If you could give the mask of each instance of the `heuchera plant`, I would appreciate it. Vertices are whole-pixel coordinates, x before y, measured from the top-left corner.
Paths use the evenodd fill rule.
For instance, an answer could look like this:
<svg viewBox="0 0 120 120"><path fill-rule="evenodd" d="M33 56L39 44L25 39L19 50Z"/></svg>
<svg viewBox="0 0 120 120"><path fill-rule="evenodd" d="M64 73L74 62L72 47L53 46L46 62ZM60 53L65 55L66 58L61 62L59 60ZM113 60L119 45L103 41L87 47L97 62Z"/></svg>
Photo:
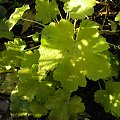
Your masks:
<svg viewBox="0 0 120 120"><path fill-rule="evenodd" d="M64 11L70 16L66 19L61 18L59 22L57 19L57 15L61 16L58 7L58 5L55 0L50 1L48 0L36 0L36 21L28 21L30 22L34 22L44 26L44 27L41 33L37 33L33 35L33 39L37 39L39 34L41 34L41 46L37 49L25 49L26 43L22 39L18 38L12 38L15 40L6 43L6 49L1 54L1 66L2 70L12 72L17 79L17 83L16 88L12 90L11 97L11 104L10 108L13 115L21 116L22 115L33 115L36 117L40 117L47 114L49 111L49 120L63 120L76 119L78 113L85 111L85 107L82 101L81 97L75 96L71 97L71 93L77 90L78 86L85 87L87 83L86 78L96 81L100 78L103 79L110 78L117 75L118 65L117 61L112 54L108 52L109 45L104 37L99 34L99 24L89 19L84 19L88 16L92 15L94 11L94 7L96 3L96 0L77 0L59 0L64 2ZM118 84L110 82L106 82L106 90L100 90L95 93L95 101L101 103L105 108L106 112L111 111L115 115L120 116L119 104L120 100L119 96L120 92L115 89ZM21 19L24 12L29 9L28 4L20 8L16 8L16 10L4 24L7 25L2 29L6 30L0 33L0 37L5 37L4 33L6 32L6 38L12 34L11 30L17 22ZM76 27L76 21L81 19L80 26ZM114 87L114 93L109 86L113 85ZM70 19L71 17L75 23L73 25ZM116 101L114 105L112 101L113 98L115 102ZM111 104L108 109L108 103ZM18 70L17 71L16 67L21 69ZM8 25L7 29L4 28Z"/></svg>

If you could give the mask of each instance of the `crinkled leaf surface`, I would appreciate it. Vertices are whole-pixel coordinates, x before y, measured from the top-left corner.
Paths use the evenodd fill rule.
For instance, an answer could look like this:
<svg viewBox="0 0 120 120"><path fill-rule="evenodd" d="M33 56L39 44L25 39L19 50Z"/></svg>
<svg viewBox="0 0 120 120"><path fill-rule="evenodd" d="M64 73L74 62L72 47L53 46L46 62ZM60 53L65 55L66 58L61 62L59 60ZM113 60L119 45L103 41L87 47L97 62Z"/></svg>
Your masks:
<svg viewBox="0 0 120 120"><path fill-rule="evenodd" d="M11 15L9 19L8 19L6 23L8 24L9 28L10 31L18 21L20 19L21 19L24 12L29 9L29 5L25 5L19 8L16 8L14 13L12 14Z"/></svg>
<svg viewBox="0 0 120 120"><path fill-rule="evenodd" d="M85 110L84 105L81 101L82 99L79 97L74 97L70 98L70 94L65 91L61 89L57 90L54 96L51 96L48 98L48 102L46 104L47 109L50 110L51 110L49 117L49 120L69 120L72 115L76 115L77 117L77 113L82 112Z"/></svg>
<svg viewBox="0 0 120 120"><path fill-rule="evenodd" d="M59 13L58 7L56 2L57 1L53 0L49 2L49 0L36 0L36 19L41 21L45 24L52 21L52 20L56 18L56 15L60 14Z"/></svg>
<svg viewBox="0 0 120 120"><path fill-rule="evenodd" d="M115 82L109 81L106 83L106 90L99 90L95 92L95 100L96 102L101 104L104 108L106 112L110 112L110 110L112 114L117 117L120 117L120 84L119 82Z"/></svg>
<svg viewBox="0 0 120 120"><path fill-rule="evenodd" d="M64 6L64 10L70 14L71 18L76 19L76 18L80 19L84 19L86 16L91 15L93 14L94 10L93 6L95 6L96 2L96 0L88 0L90 1L86 0L71 0L67 2L66 2Z"/></svg>
<svg viewBox="0 0 120 120"><path fill-rule="evenodd" d="M40 52L41 58L40 56L39 66L39 70L43 76L42 75L40 76L44 77L44 75L47 71L54 70L53 75L54 73L54 78L55 80L59 80L64 88L69 90L72 91L76 90L78 87L78 85L82 86L86 86L86 81L85 76L86 76L91 79L96 80L100 78L105 78L109 76L111 72L110 66L110 62L106 55L102 53L103 51L108 49L109 47L107 43L103 37L99 36L98 29L97 31L98 26L95 23L88 20L86 22L86 20L81 23L81 27L79 30L76 40L73 40L73 31L74 27L73 26L69 21L65 20L62 19L59 23L60 24L52 23L43 30L42 34ZM87 27L86 26L85 22L89 23Z"/></svg>

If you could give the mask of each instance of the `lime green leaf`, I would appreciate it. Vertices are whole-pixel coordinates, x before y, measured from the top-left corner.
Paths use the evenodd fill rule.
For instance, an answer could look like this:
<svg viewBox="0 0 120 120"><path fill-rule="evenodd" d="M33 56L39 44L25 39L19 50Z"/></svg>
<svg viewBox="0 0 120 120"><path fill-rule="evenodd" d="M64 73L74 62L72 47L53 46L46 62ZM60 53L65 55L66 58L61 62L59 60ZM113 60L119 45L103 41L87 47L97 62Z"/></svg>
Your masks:
<svg viewBox="0 0 120 120"><path fill-rule="evenodd" d="M84 19L86 16L91 15L93 14L94 10L93 6L95 6L96 2L96 0L89 0L89 3L88 0L71 0L67 2L66 2L64 6L64 10L69 13L70 13L70 17L74 19L78 19L76 18L80 19Z"/></svg>
<svg viewBox="0 0 120 120"><path fill-rule="evenodd" d="M4 20L1 19L0 22L0 32L1 30L0 34L0 38L3 38L1 37L6 38L12 40L13 40L14 36L12 31L9 31L9 29L7 25Z"/></svg>
<svg viewBox="0 0 120 120"><path fill-rule="evenodd" d="M14 13L12 14L11 15L9 19L8 19L6 23L8 24L9 28L10 31L18 21L18 20L22 18L22 14L23 15L25 11L29 9L29 5L26 5L19 8L16 8Z"/></svg>
<svg viewBox="0 0 120 120"><path fill-rule="evenodd" d="M29 81L27 81L22 83L22 81L19 85L18 83L18 87L19 95L25 97L23 98L29 101L32 101L37 93L39 87L39 83L38 80L36 80L32 79L32 76L31 79L26 79Z"/></svg>
<svg viewBox="0 0 120 120"><path fill-rule="evenodd" d="M43 81L41 83L40 81L39 87L37 93L35 97L36 99L33 100L30 104L30 109L33 114L35 117L39 115L39 116L47 114L47 110L45 106L46 101L47 101L49 96L54 94L54 90L55 92L54 88L52 88L48 85L51 85L47 82Z"/></svg>
<svg viewBox="0 0 120 120"><path fill-rule="evenodd" d="M38 64L38 60L40 56L40 54L38 50L34 50L34 52L30 51L26 51L24 55L24 57L21 64L21 67L30 67L34 64Z"/></svg>
<svg viewBox="0 0 120 120"><path fill-rule="evenodd" d="M105 78L109 76L110 76L111 71L110 66L110 61L107 56L107 55L104 54L103 51L108 50L109 46L105 39L101 36L100 36L96 25L92 28L91 29L91 25L86 27L87 26L83 27L84 26L84 22L86 23L86 20L84 21L81 23L82 29L80 26L80 29L78 33L77 40L77 46L78 48L81 52L81 58L79 58L79 63L81 64L80 66L84 69L80 72L85 72L87 78L94 80L98 80L100 78ZM88 23L92 22L88 20L87 20Z"/></svg>
<svg viewBox="0 0 120 120"><path fill-rule="evenodd" d="M18 71L18 76L21 82L25 82L28 81L29 79L33 79L34 80L35 78L33 79L34 76L33 76L32 70L30 68L22 68Z"/></svg>
<svg viewBox="0 0 120 120"><path fill-rule="evenodd" d="M34 35L33 33L32 39L36 42L40 41L39 40L39 33L37 31Z"/></svg>
<svg viewBox="0 0 120 120"><path fill-rule="evenodd" d="M55 91L54 88L51 87L52 84L44 81L42 81L41 83L40 81L38 92L36 96L36 100L40 102L41 104L45 104L45 103L49 96L53 95Z"/></svg>
<svg viewBox="0 0 120 120"><path fill-rule="evenodd" d="M106 112L110 112L110 110L112 114L117 117L120 117L120 84L119 82L115 82L109 81L106 83L106 90L100 90L96 91L95 96L95 100L96 102L101 104L104 108Z"/></svg>
<svg viewBox="0 0 120 120"><path fill-rule="evenodd" d="M119 21L119 26L120 24L120 13L119 11L115 18L115 21Z"/></svg>
<svg viewBox="0 0 120 120"><path fill-rule="evenodd" d="M54 72L54 78L55 80L59 80L61 83L62 87L63 87L68 90L72 92L73 91L78 89L78 85L83 86L87 85L86 84L86 80L84 74L81 74L80 71L80 67L79 69L80 64L76 62L75 64L76 64L75 66L73 61L70 62L69 59L65 59L67 60L62 60L62 61L57 67Z"/></svg>
<svg viewBox="0 0 120 120"><path fill-rule="evenodd" d="M81 26L77 35L77 39L75 41L73 38L73 34L74 34L73 30L74 28L72 24L68 21L62 19L59 23L59 24L52 23L43 30L42 33L40 52L39 69L40 72L41 70L41 78L42 80L42 74L44 79L45 76L44 76L47 71L54 70L53 73L54 79L60 81L63 87L68 90L73 91L77 89L80 84L80 86L84 86L86 85L86 81L85 76L86 76L91 79L96 80L100 78L105 78L111 75L110 61L107 56L102 52L109 48L108 44L103 37L99 35L98 29L98 25L93 22L89 21L91 20L86 20L81 23ZM87 26L86 27L86 23L88 22Z"/></svg>
<svg viewBox="0 0 120 120"><path fill-rule="evenodd" d="M61 89L57 90L54 96L50 96L47 103L46 104L46 108L47 106L48 110L51 110L49 117L50 120L69 120L71 116L75 116L76 115L77 117L77 113L82 112L85 110L84 105L81 101L81 98L79 97L74 97L70 98L70 94Z"/></svg>
<svg viewBox="0 0 120 120"><path fill-rule="evenodd" d="M54 0L52 0L50 3L49 0L36 0L36 12L37 10L36 15L36 19L41 21L45 24L50 22L54 19L56 18L56 17L59 13L58 7L56 1Z"/></svg>
<svg viewBox="0 0 120 120"><path fill-rule="evenodd" d="M120 13L119 11L115 18L115 21L120 21Z"/></svg>
<svg viewBox="0 0 120 120"><path fill-rule="evenodd" d="M77 113L81 113L81 112L85 111L85 107L83 103L81 102L82 100L80 97L76 96L72 97L71 97L68 104L68 107L71 114L71 118L75 118L74 119L76 118L77 120Z"/></svg>

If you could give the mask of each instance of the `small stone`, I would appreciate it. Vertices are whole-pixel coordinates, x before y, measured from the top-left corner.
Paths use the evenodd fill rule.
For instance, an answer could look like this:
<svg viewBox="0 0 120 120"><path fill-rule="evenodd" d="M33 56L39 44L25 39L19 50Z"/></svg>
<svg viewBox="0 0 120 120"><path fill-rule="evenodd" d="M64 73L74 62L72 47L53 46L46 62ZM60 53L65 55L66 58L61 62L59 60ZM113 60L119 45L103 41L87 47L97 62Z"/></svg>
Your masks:
<svg viewBox="0 0 120 120"><path fill-rule="evenodd" d="M0 100L0 115L4 114L8 111L9 105L10 104L6 101L2 100Z"/></svg>

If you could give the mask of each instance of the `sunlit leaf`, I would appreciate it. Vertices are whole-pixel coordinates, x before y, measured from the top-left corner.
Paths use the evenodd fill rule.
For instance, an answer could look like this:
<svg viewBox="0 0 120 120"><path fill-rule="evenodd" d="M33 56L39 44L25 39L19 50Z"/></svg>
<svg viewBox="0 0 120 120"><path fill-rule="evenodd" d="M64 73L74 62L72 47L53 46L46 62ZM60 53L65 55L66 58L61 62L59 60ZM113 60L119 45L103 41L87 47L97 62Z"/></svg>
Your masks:
<svg viewBox="0 0 120 120"><path fill-rule="evenodd" d="M74 34L73 30L74 28L72 24L68 21L62 19L59 23L59 24L52 23L43 30L42 35L40 51L39 70L40 71L44 71L41 73L46 73L47 71L54 70L53 75L55 80L59 80L64 88L68 90L73 91L77 89L80 84L80 86L84 86L86 85L86 81L85 76L91 79L96 81L100 78L105 78L111 75L110 61L107 56L102 52L105 51L110 47L103 37L99 35L98 26L95 22L91 22L90 20L86 20L81 23L81 27L79 29L76 40L73 39L73 34ZM88 23L87 25L84 23Z"/></svg>
<svg viewBox="0 0 120 120"><path fill-rule="evenodd" d="M18 21L20 19L21 19L25 11L29 9L29 5L25 5L19 8L16 8L14 13L12 14L11 15L9 19L8 19L6 23L8 24L9 28L10 31Z"/></svg>
<svg viewBox="0 0 120 120"><path fill-rule="evenodd" d="M120 117L120 84L119 82L115 82L109 81L106 83L106 90L97 90L95 93L95 100L96 102L101 104L104 108L105 112L110 112L110 110L112 114L117 117Z"/></svg>
<svg viewBox="0 0 120 120"><path fill-rule="evenodd" d="M88 0L90 1L86 0L71 0L67 2L66 2L64 6L64 10L69 13L70 13L71 18L75 19L79 18L77 19L84 19L86 16L91 15L93 14L94 10L93 6L94 7L96 3L96 0Z"/></svg>

